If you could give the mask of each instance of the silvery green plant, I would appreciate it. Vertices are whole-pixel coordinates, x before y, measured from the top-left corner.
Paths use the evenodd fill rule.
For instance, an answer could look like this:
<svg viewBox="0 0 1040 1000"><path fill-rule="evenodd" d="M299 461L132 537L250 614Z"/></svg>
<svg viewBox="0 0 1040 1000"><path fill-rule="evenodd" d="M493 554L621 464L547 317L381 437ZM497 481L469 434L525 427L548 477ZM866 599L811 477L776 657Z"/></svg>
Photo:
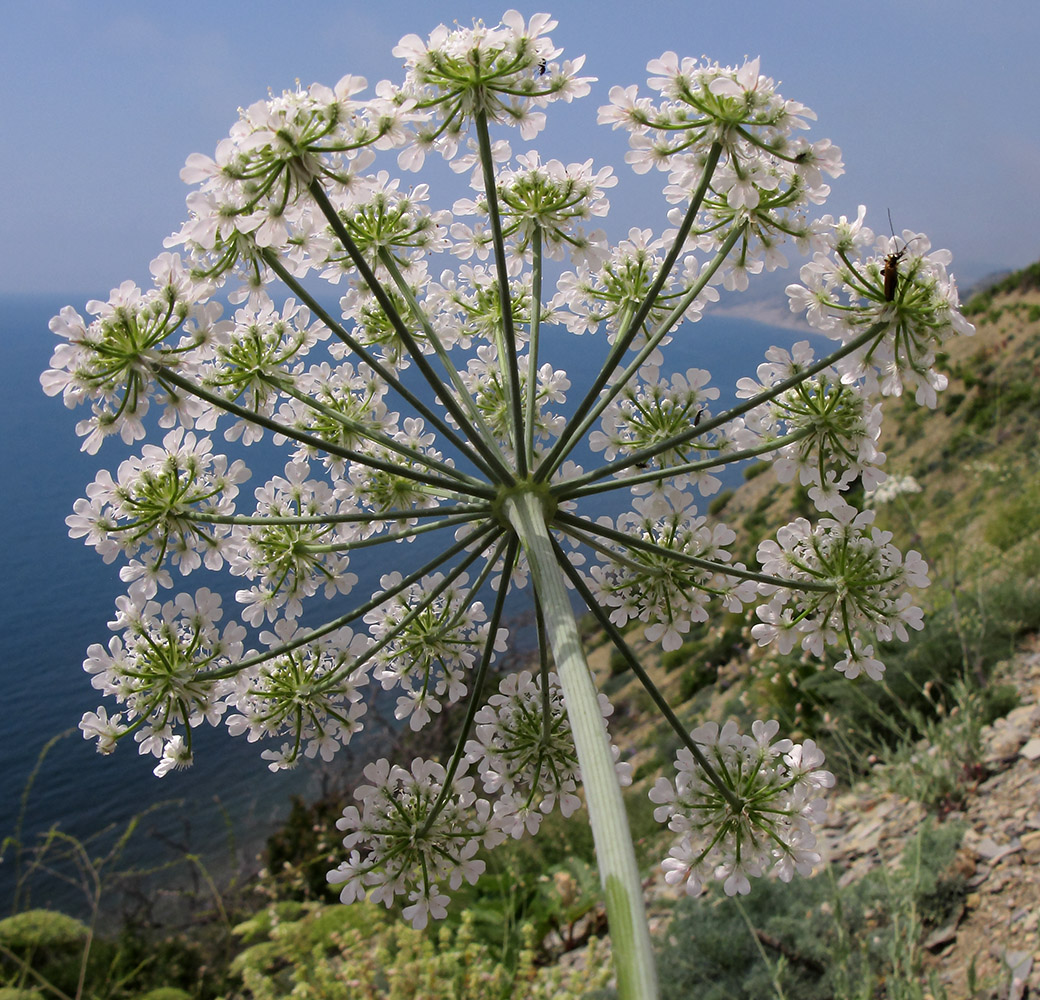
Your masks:
<svg viewBox="0 0 1040 1000"><path fill-rule="evenodd" d="M448 705L468 701L454 751L446 761L372 762L341 820L345 858L329 876L344 899L400 900L416 928L446 912L449 892L481 875L480 848L536 831L546 813L588 807L604 887L621 997L657 996L640 880L620 792L628 772L606 730L611 704L595 687L583 653L571 595L590 609L683 742L672 774L653 785L654 814L677 834L664 866L668 882L695 894L708 881L742 894L754 875L808 873L817 860L813 827L832 779L815 744L779 738L777 722L684 728L622 636L634 622L668 651L716 609L756 608L755 640L835 657L840 672L881 677L877 645L922 627L909 588L928 584L921 556L901 553L844 494L855 479L872 488L883 482L879 396L911 391L928 407L946 382L933 366L943 340L972 330L960 314L947 251L932 252L921 233L876 238L863 218L809 217L843 167L837 146L803 137L813 112L781 96L754 59L734 68L666 53L648 64L650 94L613 86L597 120L629 135L628 165L661 172L669 229L633 229L615 245L591 225L607 214L613 169L514 152L506 136L535 139L552 104L587 96L592 81L550 41L551 17L507 11L498 27L446 28L400 40L405 81L374 88L357 76L287 92L246 108L212 157L193 154L184 169L190 216L151 265L154 288L123 284L84 317L67 307L50 324L62 340L42 381L45 391L89 412L76 429L92 455L112 434L135 443L157 411L161 437L92 482L68 519L70 534L125 564L110 643L91 645L84 665L96 688L119 706L85 714L81 729L105 754L126 740L157 760L157 775L192 763L192 731L207 721L260 744L272 770L332 755L362 729L372 692L389 692L398 719L418 731ZM719 297L784 264L790 247L810 258L788 298L832 344L772 348L754 375L738 382L738 405L715 413L708 371L663 374L664 348ZM734 532L696 507L720 487L717 471L750 458L771 461L779 479L804 483L821 516L781 525L752 568L730 559ZM487 681L492 662L511 647L503 616L510 590L531 586L542 653L539 669L507 674L495 693ZM215 431L240 449L268 437L289 449L286 467L240 506L245 462L214 451ZM473 196L435 210L428 185L402 183L390 170L418 171L436 153L469 178ZM221 597L204 587L165 599L175 579L205 567L239 576L239 621L225 622ZM552 324L584 338L599 369L568 375L544 356L543 331ZM351 562L371 546L389 568L374 593L353 597ZM444 541L437 556L417 566L407 543L426 532ZM611 491L630 509L616 518L589 514L590 499ZM322 599L351 607L316 628L300 621ZM339 294L339 312L327 310L313 285L323 279ZM575 464L584 447L603 458L594 469ZM579 397L567 419L559 410L572 387ZM234 309L223 319L218 290Z"/></svg>

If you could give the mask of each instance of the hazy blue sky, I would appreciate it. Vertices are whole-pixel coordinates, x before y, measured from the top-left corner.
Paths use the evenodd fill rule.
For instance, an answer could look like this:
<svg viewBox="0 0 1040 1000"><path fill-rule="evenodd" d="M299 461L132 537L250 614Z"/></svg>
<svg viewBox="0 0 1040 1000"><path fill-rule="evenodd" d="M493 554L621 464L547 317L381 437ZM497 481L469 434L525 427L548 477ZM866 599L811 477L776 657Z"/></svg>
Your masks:
<svg viewBox="0 0 1040 1000"><path fill-rule="evenodd" d="M888 208L897 227L929 232L935 246L950 247L962 285L996 269L1022 266L1040 257L1040 79L1036 59L1040 14L1037 1L833 0L748 0L726 3L664 0L638 13L634 2L538 2L517 7L527 15L547 8L561 22L552 37L570 56L587 53L586 72L601 79L591 96L566 109L536 145L544 157L612 163L621 176L609 229L615 237L637 223L661 228L661 198L639 204L648 192L622 164L625 136L594 125L596 110L612 84L645 84L645 62L668 49L730 63L760 54L763 72L781 81L783 95L808 104L820 116L813 137L829 137L844 149L846 169L824 211L852 215L863 201L874 230L886 230ZM177 174L189 152L211 153L241 106L300 81L334 83L344 73L399 80L401 67L389 51L402 34L479 16L496 24L508 3L330 0L223 2L127 0L7 0L1 42L4 212L0 291L50 291L102 295L125 278L147 279L147 264L183 216L186 192ZM524 145L511 129L515 152Z"/></svg>

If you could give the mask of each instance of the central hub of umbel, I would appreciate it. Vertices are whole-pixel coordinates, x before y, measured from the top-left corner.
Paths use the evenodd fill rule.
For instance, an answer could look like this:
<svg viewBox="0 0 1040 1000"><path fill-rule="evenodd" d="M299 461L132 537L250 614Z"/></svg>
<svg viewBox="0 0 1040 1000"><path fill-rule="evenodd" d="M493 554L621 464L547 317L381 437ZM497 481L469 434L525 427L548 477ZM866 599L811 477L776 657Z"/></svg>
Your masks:
<svg viewBox="0 0 1040 1000"><path fill-rule="evenodd" d="M538 500L546 525L551 523L557 511L558 503L551 491L549 484L525 479L514 484L501 487L492 505L492 511L497 520L505 526L511 526L512 522L506 509L507 502L526 496L532 497Z"/></svg>

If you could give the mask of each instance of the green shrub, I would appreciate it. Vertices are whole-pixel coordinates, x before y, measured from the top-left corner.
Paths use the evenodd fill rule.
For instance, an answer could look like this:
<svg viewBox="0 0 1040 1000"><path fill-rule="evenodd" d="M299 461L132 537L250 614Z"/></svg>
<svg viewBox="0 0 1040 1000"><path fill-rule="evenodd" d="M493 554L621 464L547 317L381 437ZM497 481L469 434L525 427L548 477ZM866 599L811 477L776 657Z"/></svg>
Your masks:
<svg viewBox="0 0 1040 1000"><path fill-rule="evenodd" d="M735 489L728 489L721 492L709 502L708 513L711 515L718 515L726 506L735 494Z"/></svg>
<svg viewBox="0 0 1040 1000"><path fill-rule="evenodd" d="M927 827L907 845L900 868L893 874L881 866L856 883L842 889L831 872L785 885L773 879L756 880L747 899L714 896L680 901L658 956L663 1000L753 1000L781 996L789 1000L848 1000L879 995L876 991L886 982L890 998L897 978L903 981L921 974L920 934L947 921L962 903L967 889L961 877L947 873L964 830L958 826Z"/></svg>
<svg viewBox="0 0 1040 1000"><path fill-rule="evenodd" d="M11 957L0 955L0 984L31 995L33 991L27 988L40 976L40 980L67 994L75 993L84 949L89 939L89 928L77 919L59 912L43 909L33 909L19 913L0 921L0 944Z"/></svg>
<svg viewBox="0 0 1040 1000"><path fill-rule="evenodd" d="M930 809L943 811L962 805L968 791L979 777L978 770L982 755L982 727L986 724L984 700L978 689L963 679L955 684L951 695L952 707L933 718L925 718L919 712L913 719L909 731L922 734L922 738L910 737L900 742L887 760L883 774L886 786L891 790L921 803Z"/></svg>
<svg viewBox="0 0 1040 1000"><path fill-rule="evenodd" d="M753 682L747 690L747 699L753 715L778 720L785 731L801 738L808 736L818 740L829 754L829 746L826 741L826 725L824 720L828 707L825 701L813 689L814 679L821 671L821 665L814 659L795 653L783 655L774 653L765 655L753 662ZM828 766L834 771L833 762L829 760Z"/></svg>
<svg viewBox="0 0 1040 1000"><path fill-rule="evenodd" d="M601 689L603 693L613 700L616 695L632 681L632 676L624 672L619 673L611 673L602 684Z"/></svg>
<svg viewBox="0 0 1040 1000"><path fill-rule="evenodd" d="M1007 551L1027 537L1040 531L1040 482L1035 478L1021 483L1016 490L993 506L984 522L984 536L986 541L1003 551Z"/></svg>
<svg viewBox="0 0 1040 1000"><path fill-rule="evenodd" d="M708 627L706 623L692 623L686 639L678 649L662 652L660 659L661 666L665 671L671 672L686 665L700 654L702 650L702 640L707 633Z"/></svg>
<svg viewBox="0 0 1040 1000"><path fill-rule="evenodd" d="M634 769L633 776L633 783L638 783L647 778L656 776L665 766L665 762L656 752Z"/></svg>
<svg viewBox="0 0 1040 1000"><path fill-rule="evenodd" d="M680 676L680 698L683 702L687 701L704 688L714 683L718 675L718 668L709 664L695 663L687 667Z"/></svg>
<svg viewBox="0 0 1040 1000"><path fill-rule="evenodd" d="M615 646L611 651L609 658L609 669L611 677L621 675L628 670L628 662L624 654Z"/></svg>
<svg viewBox="0 0 1040 1000"><path fill-rule="evenodd" d="M59 912L43 909L31 909L0 920L0 943L13 951L48 948L53 949L79 949L89 936L89 928L79 920Z"/></svg>
<svg viewBox="0 0 1040 1000"><path fill-rule="evenodd" d="M1009 714L1020 702L1020 697L1016 685L1008 683L988 686L980 692L983 723L987 725Z"/></svg>
<svg viewBox="0 0 1040 1000"><path fill-rule="evenodd" d="M351 1000L362 997L372 1000L413 1000L417 997L435 997L439 1000L575 1000L606 984L612 970L605 946L593 942L586 969L535 968L531 930L526 931L527 943L514 968L506 967L479 939L471 913L463 913L456 925L442 924L417 931L377 905L362 902L345 906L308 903L294 922L272 921L269 939L242 952L233 965L250 1000Z"/></svg>

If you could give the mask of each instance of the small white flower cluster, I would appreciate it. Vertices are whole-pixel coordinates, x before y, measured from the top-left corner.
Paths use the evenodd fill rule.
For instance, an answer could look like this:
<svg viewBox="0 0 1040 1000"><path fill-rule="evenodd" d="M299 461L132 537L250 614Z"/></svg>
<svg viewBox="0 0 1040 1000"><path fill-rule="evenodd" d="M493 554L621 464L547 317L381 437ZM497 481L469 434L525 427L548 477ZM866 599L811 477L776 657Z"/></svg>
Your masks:
<svg viewBox="0 0 1040 1000"><path fill-rule="evenodd" d="M329 338L329 330L320 324L310 325L310 311L290 298L279 311L270 300L251 303L236 311L231 322L215 324L208 351L195 351L191 366L181 366L181 372L191 371L204 386L217 392L223 398L245 406L253 413L271 417L281 397L280 387L286 382L286 369L295 376L300 370L299 361L318 343ZM241 418L225 431L225 439L231 441L242 438L244 445L263 439L263 425ZM210 406L205 421L197 422L209 429L216 425L219 410Z"/></svg>
<svg viewBox="0 0 1040 1000"><path fill-rule="evenodd" d="M836 224L830 215L820 219L816 227L816 244L825 247L800 269L801 285L788 285L791 312L805 311L810 324L833 339L859 346L836 364L844 382L860 382L865 392L899 396L905 388L914 389L917 404L935 407L938 393L947 387L947 377L935 371L936 351L952 336L973 334L974 328L960 313L957 285L946 269L953 257L946 249L929 253L930 243L926 236L905 230L901 239L877 236L864 225L865 207L860 205L857 217L852 223L843 215Z"/></svg>
<svg viewBox="0 0 1040 1000"><path fill-rule="evenodd" d="M368 683L365 655L372 645L370 637L345 628L324 639L315 639L288 618L277 621L273 633L263 632L259 638L270 647L284 648L284 652L236 675L233 690L225 700L233 711L224 719L231 736L245 735L249 742L292 737L277 750L264 750L261 755L273 772L294 767L302 755L310 759L318 755L327 762L363 728L360 718L368 712L360 688Z"/></svg>
<svg viewBox="0 0 1040 1000"><path fill-rule="evenodd" d="M492 432L502 439L507 438L512 415L505 373L501 369L494 346L488 344L479 346L460 376ZM528 368L529 358L523 355L517 362L519 381L524 397L533 392L536 402L533 435L536 441L558 436L566 422L564 415L546 410L547 405L563 403L571 383L565 371L555 370L549 362L539 367L532 385Z"/></svg>
<svg viewBox="0 0 1040 1000"><path fill-rule="evenodd" d="M653 815L680 836L663 863L666 881L695 896L712 880L722 882L727 896L750 892L749 878L772 872L787 883L796 872L808 876L819 859L813 828L824 820L826 806L820 792L834 784L833 774L821 768L825 758L811 739L797 745L788 739L775 740L779 722L754 722L751 735L740 734L732 721L721 728L710 722L690 732L690 738L701 754L700 760L686 746L677 751L675 781L659 778L649 795L658 806Z"/></svg>
<svg viewBox="0 0 1040 1000"><path fill-rule="evenodd" d="M398 441L400 433L398 414L388 411L384 398L388 387L363 363L356 366L345 361L334 367L327 362L311 366L299 374L296 386L311 399L310 404L292 396L280 405L277 416L283 425L306 433L310 438L326 442L338 450L334 453L319 449L309 442L288 440L295 462L319 458L324 466L337 476L342 474L347 464L344 452L361 452L374 440ZM335 344L329 353L336 355Z"/></svg>
<svg viewBox="0 0 1040 1000"><path fill-rule="evenodd" d="M229 559L231 573L261 582L237 592L236 598L243 607L243 618L256 627L265 620L274 621L280 613L288 620L296 620L303 611L303 601L324 587L325 597L349 592L357 581L356 575L347 571L350 554L336 550L336 541L342 542L353 536L351 525L329 520L339 509L333 490L324 481L308 479L310 468L308 462L294 461L286 464L284 477L277 476L255 491L258 518L265 522L236 529L236 547Z"/></svg>
<svg viewBox="0 0 1040 1000"><path fill-rule="evenodd" d="M430 917L443 918L449 899L444 888L455 890L465 881L473 884L484 869L484 862L475 857L480 847L492 848L507 838L536 832L543 818L558 805L563 816L569 816L582 804L576 794L582 778L557 676L549 674L547 680L524 671L503 678L497 694L475 715L476 738L465 743L465 756L446 771L440 764L415 758L408 770L381 759L365 767L364 774L370 783L357 788L353 795L362 806L348 806L336 826L347 833L344 842L350 858L328 874L329 883L342 885L341 898L345 903L367 897L391 907L397 894L408 898L403 916L422 929ZM465 773L470 764L476 762L485 795L495 796L494 803L475 794L475 779ZM619 782L627 785L631 779L630 765L617 762L618 750L613 748ZM604 728L612 709L605 696L599 695Z"/></svg>
<svg viewBox="0 0 1040 1000"><path fill-rule="evenodd" d="M585 57L557 63L562 50L555 48L546 34L558 25L548 14L535 14L528 23L516 10L508 10L495 28L476 21L472 28L438 26L425 42L414 33L403 37L392 53L404 60L407 75L399 94L420 109L432 108L440 121L419 132L418 141L398 158L403 169L420 169L427 150L434 149L450 160L457 154L465 121L479 115L494 123L518 126L524 139L531 140L545 127L545 114L538 110L557 100L569 101L587 94L593 78L577 77Z"/></svg>
<svg viewBox="0 0 1040 1000"><path fill-rule="evenodd" d="M525 670L507 677L501 682L499 690L475 716L476 738L467 742L465 748L467 761L477 763L485 793L498 795L494 805L495 822L512 837L519 838L526 832L536 833L543 819L558 803L563 816L570 816L581 804L577 794L580 776L576 753L557 676L551 672L546 680ZM617 762L618 750L613 747L619 781L624 785L631 782L631 765ZM605 695L599 694L599 705L605 726L614 709Z"/></svg>
<svg viewBox="0 0 1040 1000"><path fill-rule="evenodd" d="M410 119L409 109L380 96L361 101L352 99L368 86L363 78L345 75L333 89L317 84L259 101L242 110L227 139L219 144L214 158L194 153L180 174L185 183L202 185L188 200L192 215L175 239L231 258L243 249L255 261L256 249L285 244L290 231L288 209L311 182L324 177L349 186L352 170L372 161L366 147L389 148L403 141L402 125Z"/></svg>
<svg viewBox="0 0 1040 1000"><path fill-rule="evenodd" d="M345 832L344 845L349 852L349 858L328 874L329 883L343 885L339 898L348 903L366 897L391 907L399 894L410 901L402 913L418 930L426 926L429 918L444 918L449 899L441 888L458 889L464 881L473 884L484 870L484 861L474 858L481 845L492 848L506 838L504 833L490 821L490 804L473 793L474 779L460 771L449 777L440 763L415 758L409 770L381 759L366 766L363 774L370 783L355 789L355 797L363 806L348 806L336 827Z"/></svg>
<svg viewBox="0 0 1040 1000"><path fill-rule="evenodd" d="M775 346L766 351L766 361L757 368L757 380L742 377L737 384L737 397L751 399L770 389L796 382L770 402L747 413L743 430L733 436L742 448L775 441L778 446L772 464L779 482L790 482L797 474L803 486L818 486L821 510L828 510L831 502L841 503L840 493L859 477L868 490L885 478L880 468L886 458L877 446L881 435L881 403L871 403L862 388L842 378L834 368L815 366L815 354L808 341L799 341L789 351ZM799 377L813 367L817 370L811 378Z"/></svg>
<svg viewBox="0 0 1040 1000"><path fill-rule="evenodd" d="M41 375L42 390L51 397L60 394L69 409L88 401L92 403L92 416L77 423L76 434L84 438L82 450L95 455L105 437L117 433L127 445L146 436L143 420L156 389L156 376L167 367L178 367L185 352L207 345L220 310L219 304L205 302L213 292L213 285L193 280L177 255L163 254L150 265L156 288L144 293L129 280L113 290L108 301L88 301L86 309L94 318L88 323L72 307L65 307L50 323L50 330L67 341L58 347L50 360L53 367ZM208 408L194 400L187 400L166 388L165 408L159 426L172 427L179 420L189 425ZM179 341L170 341L179 332Z"/></svg>
<svg viewBox="0 0 1040 1000"><path fill-rule="evenodd" d="M220 570L229 547L231 526L196 520L192 514L225 515L232 512L239 485L249 474L241 459L228 464L227 457L211 453L211 440L177 428L166 433L162 446L144 445L141 455L121 462L115 479L104 469L87 488L87 497L74 503L74 513L66 518L70 538L82 537L110 564L120 552L132 560L120 572L121 579L129 583L139 578L147 582L146 597L154 597L158 580L166 587L173 586L165 562L172 562L184 576L204 563L208 569Z"/></svg>
<svg viewBox="0 0 1040 1000"><path fill-rule="evenodd" d="M262 753L272 771L294 766L301 755L328 760L363 727L358 720L368 710L358 689L369 681L363 665L372 640L345 627L324 641L315 639L289 619L279 620L273 633L261 633L261 641L284 651L273 659L242 652L247 630L232 621L221 633L216 623L222 618L221 598L202 587L193 597L183 593L162 605L147 598L148 587L140 580L117 603L117 617L110 625L124 634L112 637L107 648L91 644L84 666L97 690L117 698L125 709L110 718L104 708L85 714L80 726L85 738L97 739L99 752L113 752L118 738L132 732L141 752L161 758L156 775L192 764L190 731L204 722L215 725L224 720L231 735L246 735L249 742L290 736L290 742ZM239 661L233 673L226 667Z"/></svg>
<svg viewBox="0 0 1040 1000"><path fill-rule="evenodd" d="M873 527L874 511L858 512L848 504L832 506L832 517L823 518L815 525L800 517L777 532L777 541L767 540L760 545L757 555L765 573L792 581L790 586L760 583L760 590L772 600L756 609L761 622L751 632L760 645L775 643L781 653L788 653L800 639L802 648L821 659L825 646L844 648L845 656L835 667L851 679L862 672L879 681L885 666L874 655L873 645L864 645L860 634L875 635L879 641L908 640L907 626L916 630L923 628L923 613L905 588L928 586L927 567L918 552L912 550L904 556L891 542L892 534Z"/></svg>
<svg viewBox="0 0 1040 1000"><path fill-rule="evenodd" d="M663 499L654 497L634 500L635 512L617 518L616 535L625 542L599 553L601 565L591 567L591 590L604 608L610 608L610 620L619 628L636 619L646 623L645 636L649 642L660 642L665 650L678 649L693 623L708 620L707 603L720 596L728 610L741 611L744 602L754 599L755 584L719 573L720 565L729 561L730 555L726 548L737 536L724 524L710 525L680 491L668 489ZM645 548L633 543L640 539L650 544ZM600 519L601 526L610 526L610 518Z"/></svg>
<svg viewBox="0 0 1040 1000"><path fill-rule="evenodd" d="M583 264L559 277L552 308L560 311L560 320L574 335L593 331L604 323L611 343L648 297L649 291L660 278L664 261L665 237L655 238L651 230L631 228L627 239L620 241L597 266ZM678 309L685 320L695 322L699 320L706 302L719 300L719 292L711 286L702 287L700 262L692 254L682 258L682 267L666 273L666 282L654 297L644 323L646 334L664 325L667 317ZM669 343L670 337L655 337L655 348L648 357L649 364L660 366L664 357L656 348ZM690 294L694 288L700 288L700 296Z"/></svg>
<svg viewBox="0 0 1040 1000"><path fill-rule="evenodd" d="M431 282L427 288L426 306L432 311L439 336L445 334L445 343L462 343L469 344L471 340L492 341L501 327L503 318L499 282L493 270L482 264L460 266L457 272L445 269L441 274L439 282ZM533 317L531 275L528 273L509 278L508 286L516 336L519 344L525 342L527 329ZM542 320L549 318L543 306Z"/></svg>
<svg viewBox="0 0 1040 1000"><path fill-rule="evenodd" d="M518 272L538 239L544 240L545 253L552 259L562 260L566 249L575 264L600 262L606 253L606 234L599 230L587 235L578 223L606 215L610 207L603 190L615 186L618 180L609 166L594 172L591 161L566 165L554 159L542 164L536 151L516 156L517 167L501 169L496 179L496 192L502 219L503 236L511 240L513 269ZM474 228L458 222L452 227L451 236L459 242L456 250L464 259L475 253L482 260L488 257L492 242L490 229L486 222L489 212L488 200L485 194L475 200L459 199L452 208L456 216L477 215L481 220ZM479 191L483 191L483 177L475 173L472 184Z"/></svg>
<svg viewBox="0 0 1040 1000"><path fill-rule="evenodd" d="M865 498L866 503L873 506L891 502L899 496L920 493L922 488L918 481L911 475L903 476L890 476L873 490L867 491Z"/></svg>
<svg viewBox="0 0 1040 1000"><path fill-rule="evenodd" d="M675 205L695 198L706 158L721 154L719 169L713 175L705 202L706 218L696 231L696 242L703 250L721 246L724 233L735 224L745 225L746 241L738 258L727 264L726 288L746 289L749 274L785 265L778 245L791 236L804 248L812 233L804 214L807 205L821 203L830 192L821 175L839 176L844 170L839 149L826 140L811 144L792 133L806 128L815 114L800 103L782 98L773 80L760 74L758 58L734 68L666 53L648 64L649 86L663 96L660 104L639 97L636 86L611 88L609 104L599 109L599 122L630 131L630 148L625 160L639 173L654 168L669 173L665 196ZM669 219L677 224L680 216L673 212Z"/></svg>
<svg viewBox="0 0 1040 1000"><path fill-rule="evenodd" d="M419 184L402 193L399 179L390 177L386 171L379 171L373 176L359 177L344 191L352 196L340 202L342 222L357 246L367 256L372 256L377 275L386 269L376 255L381 251L390 254L394 263L407 273L419 263L424 255L441 251L452 247L446 233L452 221L452 213L446 210L432 211L425 205L429 198L429 185ZM336 284L343 274L348 274L354 269L350 257L327 236L327 268L322 276Z"/></svg>
<svg viewBox="0 0 1040 1000"><path fill-rule="evenodd" d="M607 461L669 442L684 435L690 427L710 418L707 401L719 399L719 389L709 386L710 373L701 369L690 368L684 374L676 373L669 378L661 377L654 367L644 367L639 382L628 386L604 411L601 424L602 430L589 435L589 446L593 451L603 451ZM705 441L690 442L657 453L652 461L658 467L682 465L694 457L720 447L717 437L710 445ZM702 496L711 496L721 485L721 481L705 472L695 473L673 473L668 479L677 489L696 483Z"/></svg>
<svg viewBox="0 0 1040 1000"><path fill-rule="evenodd" d="M401 589L402 577L397 572L381 577L380 585L384 592L398 591L393 598L370 611L364 619L376 644L374 676L386 690L401 689L394 714L398 720L407 718L413 732L422 729L442 707L459 701L468 691L466 679L474 670L488 638L490 628L481 602L472 600L465 574L453 583L435 575L405 589ZM508 635L507 629L498 629L492 649L497 652L505 652Z"/></svg>
<svg viewBox="0 0 1040 1000"><path fill-rule="evenodd" d="M242 657L245 628L232 621L221 632L216 624L222 618L221 597L202 587L193 596L183 593L162 605L146 598L147 589L140 583L131 586L128 596L117 599L117 616L110 626L123 632L123 638L113 636L107 649L98 643L89 646L84 666L95 689L120 701L126 711L109 718L104 709L85 715L80 727L86 738L97 738L99 752L112 752L117 738L132 731L141 753L163 758L155 773L161 776L174 766L185 766L191 762L190 742L175 732L176 727L186 727L186 732L205 721L216 725L226 710L225 696L231 692L232 682L222 675L219 668Z"/></svg>

